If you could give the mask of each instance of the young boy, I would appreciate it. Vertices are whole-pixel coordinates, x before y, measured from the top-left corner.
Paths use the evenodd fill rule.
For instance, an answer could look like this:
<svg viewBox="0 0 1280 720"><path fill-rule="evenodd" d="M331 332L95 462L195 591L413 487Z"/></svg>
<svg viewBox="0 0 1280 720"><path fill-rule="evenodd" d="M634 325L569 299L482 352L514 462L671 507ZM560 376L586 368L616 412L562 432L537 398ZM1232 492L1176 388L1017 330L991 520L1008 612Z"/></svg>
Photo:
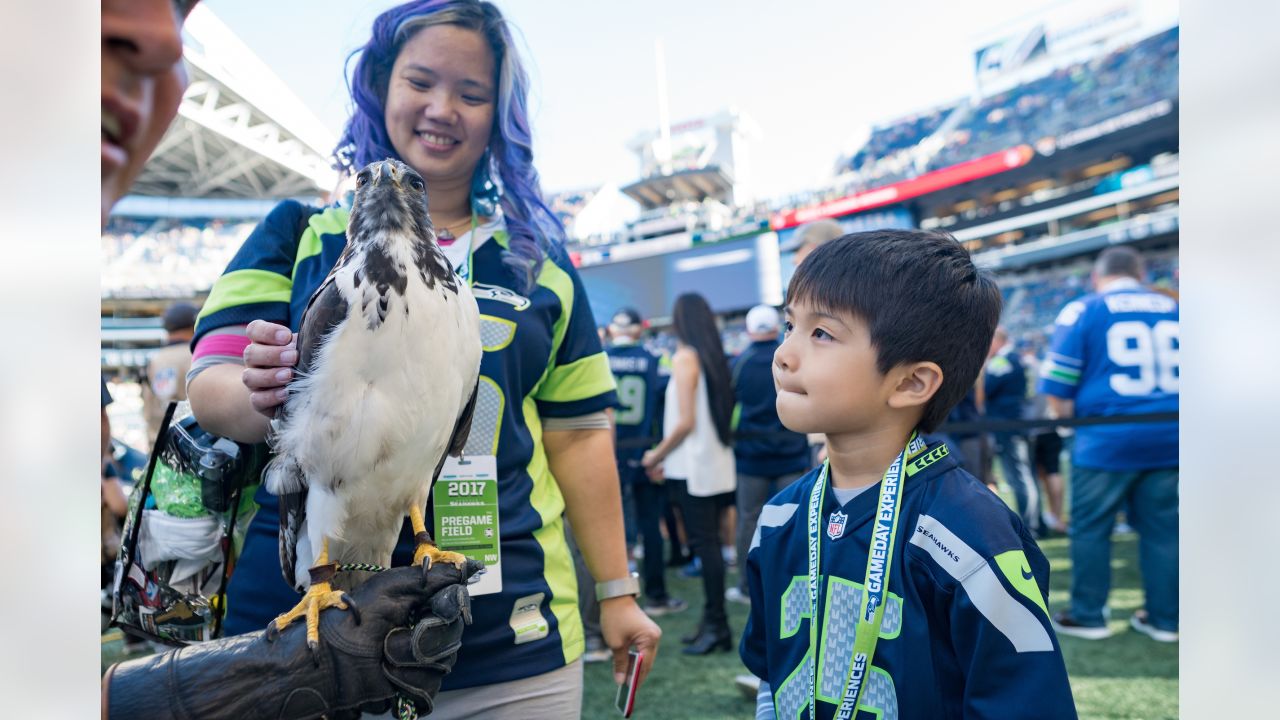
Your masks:
<svg viewBox="0 0 1280 720"><path fill-rule="evenodd" d="M762 680L756 717L880 720L903 718L1076 718L1062 655L1046 611L1049 565L1019 518L980 482L960 468L944 444L926 446L920 435L934 430L978 378L1000 314L1001 294L990 276L975 269L967 252L948 235L916 231L877 231L844 236L815 250L799 267L789 285L785 340L773 357L779 419L792 431L826 434L829 460L775 496L763 509L746 561L752 609L739 652L748 668Z"/></svg>

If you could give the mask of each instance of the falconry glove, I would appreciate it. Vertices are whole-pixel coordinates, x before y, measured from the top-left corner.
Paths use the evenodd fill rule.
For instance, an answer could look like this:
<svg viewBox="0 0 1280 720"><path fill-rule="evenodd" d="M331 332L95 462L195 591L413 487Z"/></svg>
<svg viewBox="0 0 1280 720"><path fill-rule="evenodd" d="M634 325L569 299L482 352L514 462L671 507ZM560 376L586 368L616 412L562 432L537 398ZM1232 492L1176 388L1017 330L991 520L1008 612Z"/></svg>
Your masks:
<svg viewBox="0 0 1280 720"><path fill-rule="evenodd" d="M361 712L384 712L391 708L397 695L413 701L419 714L429 713L443 678L454 665L464 624L470 622L469 598L463 585L482 566L470 560L462 571L448 563L436 563L424 572L420 567L395 568L378 573L351 593L353 611L320 613L318 652L308 647L305 628L301 623L286 628L272 641L262 632L248 633L118 664L109 669L104 682L109 719L118 720L144 717L158 720L220 718L287 720L357 718Z"/></svg>

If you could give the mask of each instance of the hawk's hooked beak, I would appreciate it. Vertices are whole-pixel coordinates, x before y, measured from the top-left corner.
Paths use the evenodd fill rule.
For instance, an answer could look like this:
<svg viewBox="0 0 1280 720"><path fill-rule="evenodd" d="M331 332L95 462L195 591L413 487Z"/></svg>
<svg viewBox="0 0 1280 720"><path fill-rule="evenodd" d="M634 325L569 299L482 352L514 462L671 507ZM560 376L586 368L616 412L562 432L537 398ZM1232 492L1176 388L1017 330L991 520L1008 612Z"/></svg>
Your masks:
<svg viewBox="0 0 1280 720"><path fill-rule="evenodd" d="M403 176L403 172L393 161L384 161L379 163L373 168L372 177L374 184L379 184L385 179L390 181L399 186Z"/></svg>

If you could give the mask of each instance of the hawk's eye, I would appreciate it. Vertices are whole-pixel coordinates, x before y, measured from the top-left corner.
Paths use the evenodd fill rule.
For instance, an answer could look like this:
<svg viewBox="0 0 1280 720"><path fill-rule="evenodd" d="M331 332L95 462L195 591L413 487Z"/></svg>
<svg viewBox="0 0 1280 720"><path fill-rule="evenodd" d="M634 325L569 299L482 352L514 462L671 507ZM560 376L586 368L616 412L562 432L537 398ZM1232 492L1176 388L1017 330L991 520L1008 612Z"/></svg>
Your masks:
<svg viewBox="0 0 1280 720"><path fill-rule="evenodd" d="M368 181L370 179L371 173L367 170L362 170L357 176L356 183L356 187L359 188L363 187Z"/></svg>
<svg viewBox="0 0 1280 720"><path fill-rule="evenodd" d="M409 180L410 184L415 190L419 191L423 191L425 187L423 180L420 178L415 176L411 176Z"/></svg>

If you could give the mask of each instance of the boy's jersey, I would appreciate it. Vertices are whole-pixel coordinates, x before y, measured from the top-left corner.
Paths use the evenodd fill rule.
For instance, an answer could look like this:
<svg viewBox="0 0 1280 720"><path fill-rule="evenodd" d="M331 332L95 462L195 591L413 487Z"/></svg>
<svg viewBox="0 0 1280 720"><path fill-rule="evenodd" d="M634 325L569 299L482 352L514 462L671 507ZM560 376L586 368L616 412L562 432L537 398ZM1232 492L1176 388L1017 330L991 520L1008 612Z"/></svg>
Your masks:
<svg viewBox="0 0 1280 720"><path fill-rule="evenodd" d="M1046 610L1049 564L1018 518L999 498L958 466L945 445L934 445L908 462L880 632L854 720L896 720L900 718L1076 718L1076 714L1063 659ZM810 648L811 609L808 588L808 502L820 474L819 467L782 491L764 507L746 560L752 607L739 652L749 670L770 684L777 719L809 718L810 680L816 657L817 718L833 718L845 691L861 605L873 524L878 508L879 483L840 507L828 485L818 521L820 548L817 651Z"/></svg>
<svg viewBox="0 0 1280 720"><path fill-rule="evenodd" d="M1177 301L1141 287L1136 281L1121 281L1109 287L1104 293L1090 295L1066 305L1058 317L1051 347L1040 369L1039 391L1074 400L1077 417L1126 415L1178 411L1179 401L1180 366L1179 313ZM1178 424L1171 422L1077 427L1072 462L1079 466L1107 470L1137 470L1178 466Z"/></svg>
<svg viewBox="0 0 1280 720"><path fill-rule="evenodd" d="M578 417L616 405L615 387L581 281L569 261L547 258L532 289L520 290L502 257L508 243L505 228L491 223L476 230L493 236L474 250L470 262L472 290L479 308L483 349L475 411L464 453L496 456L503 591L472 599L473 623L466 628L456 666L443 682L446 690L530 677L559 668L581 656L585 643L578 609L576 576L563 527L564 499L548 464L542 441L542 417ZM246 240L212 290L197 321L196 341L216 328L260 318L297 328L310 297L336 262L346 243L347 210L330 207L317 212L293 200L278 204ZM297 602L297 594L283 582L273 546L270 559L237 565L236 584L254 584L255 598L230 603L231 613L253 618L259 627ZM262 489L254 496L260 507L248 532L278 533L277 498ZM407 564L414 547L411 531L403 531L392 564ZM427 527L434 526L429 509ZM409 368L415 359L403 358Z"/></svg>
<svg viewBox="0 0 1280 720"><path fill-rule="evenodd" d="M615 413L616 438L619 446L615 452L620 465L634 460L637 465L648 446L639 444L623 447L626 442L636 442L661 435L661 430L656 423L659 416L655 413L659 406L659 391L663 389L660 375L659 358L640 344L634 342L620 341L607 348L610 367L617 383L618 407Z"/></svg>

